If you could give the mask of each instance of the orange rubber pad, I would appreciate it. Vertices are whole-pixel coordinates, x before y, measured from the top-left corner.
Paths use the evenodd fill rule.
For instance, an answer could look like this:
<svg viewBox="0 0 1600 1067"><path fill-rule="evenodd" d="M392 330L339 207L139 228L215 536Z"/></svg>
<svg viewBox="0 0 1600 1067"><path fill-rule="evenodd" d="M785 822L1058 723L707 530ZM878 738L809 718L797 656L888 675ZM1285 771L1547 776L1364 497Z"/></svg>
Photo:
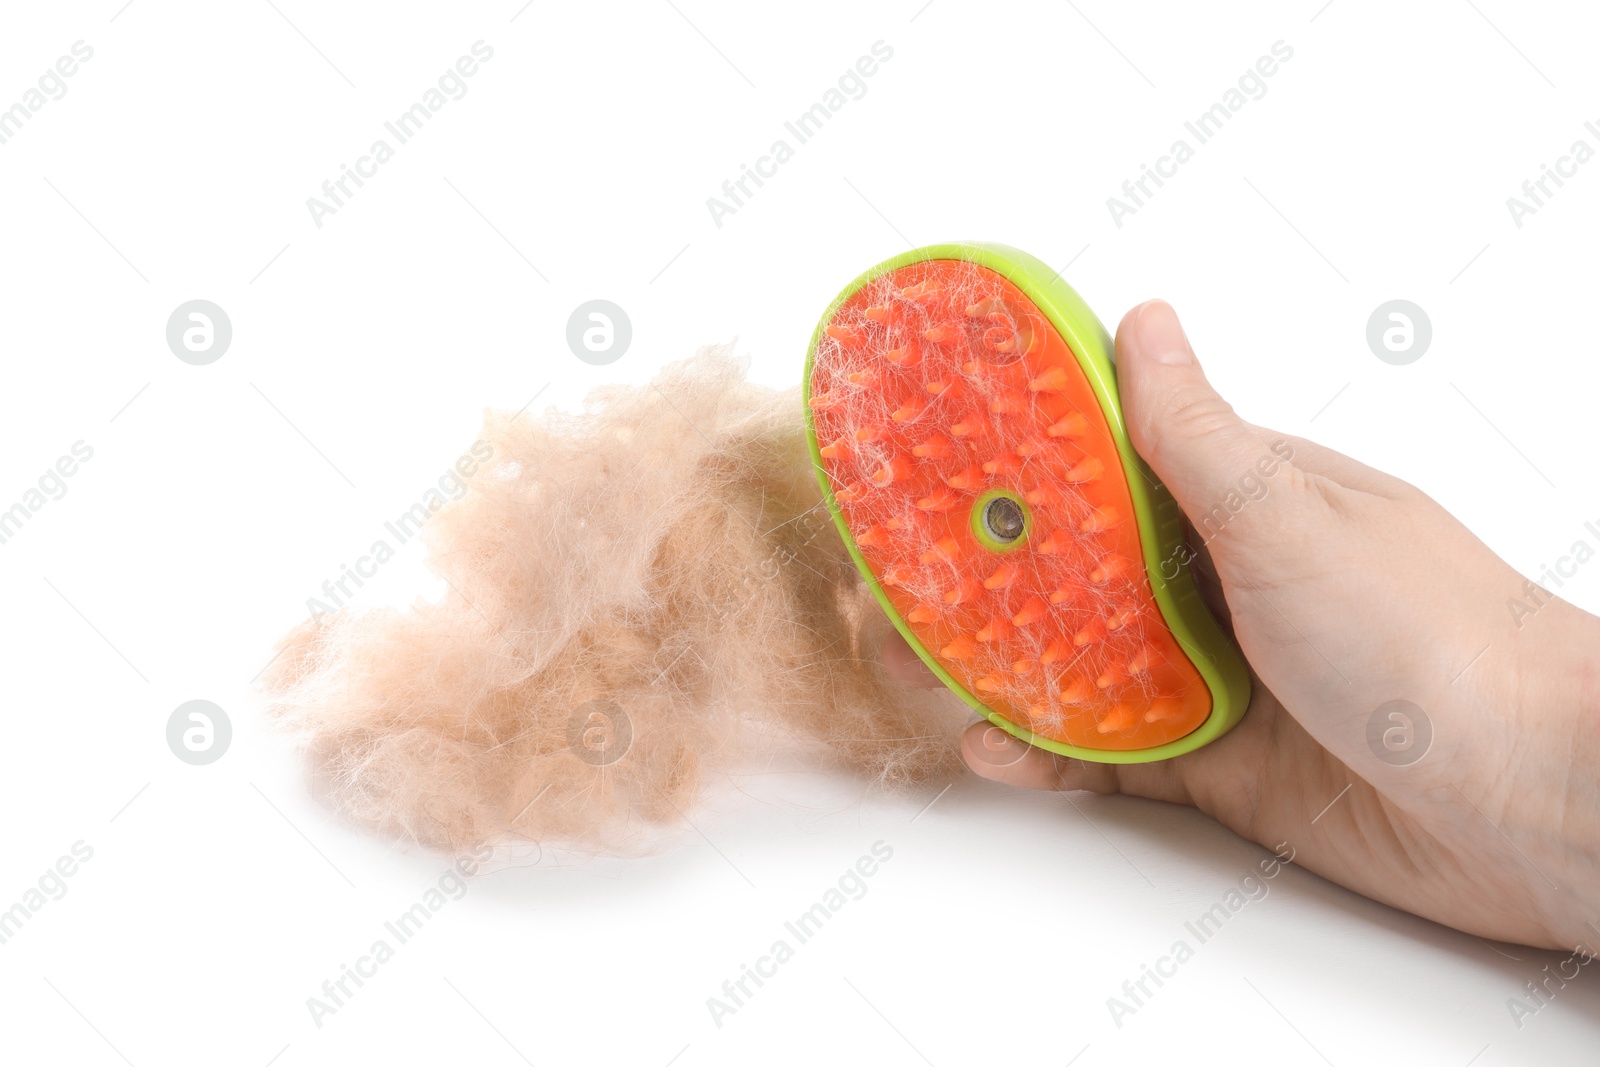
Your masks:
<svg viewBox="0 0 1600 1067"><path fill-rule="evenodd" d="M993 270L962 261L932 260L902 267L862 286L837 309L818 341L809 388L814 430L835 501L859 551L906 627L956 683L1004 718L1050 740L1098 750L1146 749L1183 737L1205 722L1212 705L1210 690L1170 633L1152 596L1123 465L1094 392L1066 342L1032 301ZM1025 534L998 542L982 516L998 514L1002 535L1016 536L1018 511L1026 516ZM986 502L998 495L1013 501L992 512Z"/></svg>

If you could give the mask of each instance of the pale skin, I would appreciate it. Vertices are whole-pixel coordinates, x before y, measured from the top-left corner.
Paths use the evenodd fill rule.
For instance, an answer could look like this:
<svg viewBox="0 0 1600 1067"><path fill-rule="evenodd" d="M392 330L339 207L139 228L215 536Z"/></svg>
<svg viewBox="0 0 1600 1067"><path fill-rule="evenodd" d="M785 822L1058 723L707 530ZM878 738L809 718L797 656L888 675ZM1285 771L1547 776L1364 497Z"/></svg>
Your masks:
<svg viewBox="0 0 1600 1067"><path fill-rule="evenodd" d="M1247 714L1231 733L1198 751L1163 762L1119 766L1068 759L1028 746L982 721L963 735L963 757L979 776L1018 787L1117 793L1194 806L1242 837L1293 856L1295 863L1375 900L1480 937L1552 949L1600 951L1600 620L1529 583L1435 502L1412 486L1319 445L1247 423L1212 389L1172 308L1151 300L1125 315L1115 336L1119 384L1132 442L1191 518L1212 514L1269 455L1277 459L1265 490L1221 523L1201 524L1206 545L1193 565L1204 594L1230 628L1252 668L1254 690ZM1367 735L1375 710L1397 699L1416 705L1431 726L1432 740L1419 760L1390 762L1374 754ZM882 650L885 668L905 684L937 686L939 682L896 632Z"/></svg>

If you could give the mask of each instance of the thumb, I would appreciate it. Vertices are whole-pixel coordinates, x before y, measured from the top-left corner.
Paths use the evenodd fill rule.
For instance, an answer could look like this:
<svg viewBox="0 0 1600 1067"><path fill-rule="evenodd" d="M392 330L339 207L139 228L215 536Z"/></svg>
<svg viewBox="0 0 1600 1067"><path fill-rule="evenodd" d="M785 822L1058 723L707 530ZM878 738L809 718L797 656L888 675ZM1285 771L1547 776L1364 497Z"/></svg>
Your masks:
<svg viewBox="0 0 1600 1067"><path fill-rule="evenodd" d="M1117 373L1129 434L1137 452L1149 463L1197 528L1204 526L1208 517L1222 516L1224 520L1208 533L1213 537L1235 520L1241 498L1255 495L1262 474L1268 475L1284 462L1211 386L1199 364L1174 309L1164 301L1154 299L1136 307L1123 318L1116 335Z"/></svg>

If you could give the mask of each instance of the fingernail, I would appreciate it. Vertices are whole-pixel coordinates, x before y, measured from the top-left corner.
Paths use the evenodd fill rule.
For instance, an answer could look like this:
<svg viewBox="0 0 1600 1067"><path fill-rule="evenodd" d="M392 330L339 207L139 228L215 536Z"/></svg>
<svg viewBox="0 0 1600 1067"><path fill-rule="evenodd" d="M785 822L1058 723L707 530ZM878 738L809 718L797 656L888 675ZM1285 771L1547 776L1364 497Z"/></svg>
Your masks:
<svg viewBox="0 0 1600 1067"><path fill-rule="evenodd" d="M1030 747L991 724L982 730L973 749L969 764L978 771L977 763L988 769L1002 770L1019 762L1027 756Z"/></svg>
<svg viewBox="0 0 1600 1067"><path fill-rule="evenodd" d="M990 750L996 752L1017 748L1021 743L1004 731L996 727L990 727L983 732L982 739L983 746Z"/></svg>
<svg viewBox="0 0 1600 1067"><path fill-rule="evenodd" d="M1161 300L1153 300L1142 304L1135 324L1135 334L1142 355L1155 362L1171 365L1194 363L1194 354L1176 313L1170 305Z"/></svg>

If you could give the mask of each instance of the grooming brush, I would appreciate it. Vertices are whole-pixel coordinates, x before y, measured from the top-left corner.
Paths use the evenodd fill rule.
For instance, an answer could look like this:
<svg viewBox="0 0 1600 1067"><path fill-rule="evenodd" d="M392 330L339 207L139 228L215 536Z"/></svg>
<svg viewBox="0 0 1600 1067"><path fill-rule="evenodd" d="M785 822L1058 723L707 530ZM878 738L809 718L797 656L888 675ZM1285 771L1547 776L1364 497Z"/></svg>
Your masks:
<svg viewBox="0 0 1600 1067"><path fill-rule="evenodd" d="M830 305L811 340L805 382L807 439L826 503L858 568L894 625L945 685L993 723L1034 746L1106 764L1149 762L1189 752L1226 733L1243 715L1251 687L1242 657L1206 609L1193 582L1178 508L1129 442L1118 398L1110 337L1101 322L1057 273L1024 252L996 244L949 244L896 255L855 280Z"/></svg>

